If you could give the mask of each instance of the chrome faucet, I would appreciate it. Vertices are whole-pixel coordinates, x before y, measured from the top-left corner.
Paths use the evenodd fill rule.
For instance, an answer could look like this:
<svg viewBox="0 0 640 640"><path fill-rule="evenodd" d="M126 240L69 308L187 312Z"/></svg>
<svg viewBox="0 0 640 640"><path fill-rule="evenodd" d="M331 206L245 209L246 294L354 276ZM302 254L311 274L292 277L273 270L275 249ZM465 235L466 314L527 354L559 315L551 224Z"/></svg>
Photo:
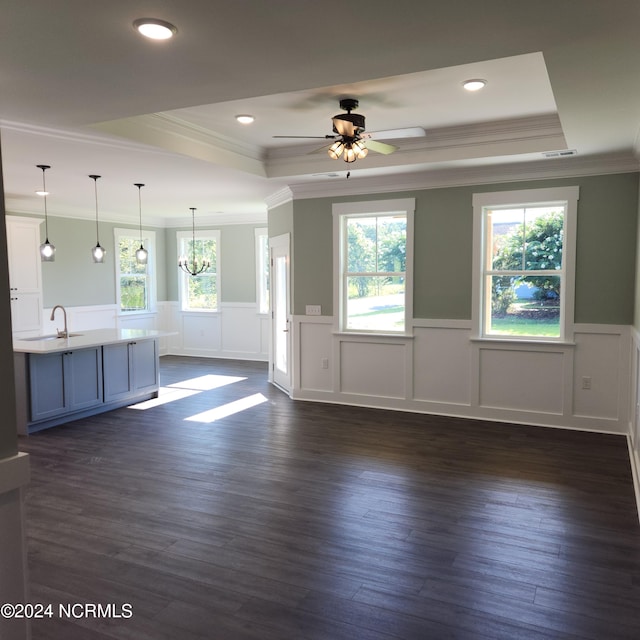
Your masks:
<svg viewBox="0 0 640 640"><path fill-rule="evenodd" d="M57 329L57 336L60 338L69 338L67 323L67 314L65 308L61 305L57 305L53 307L50 318L52 322L54 319L55 313L57 309L61 309L63 313L64 319L64 328L63 332Z"/></svg>

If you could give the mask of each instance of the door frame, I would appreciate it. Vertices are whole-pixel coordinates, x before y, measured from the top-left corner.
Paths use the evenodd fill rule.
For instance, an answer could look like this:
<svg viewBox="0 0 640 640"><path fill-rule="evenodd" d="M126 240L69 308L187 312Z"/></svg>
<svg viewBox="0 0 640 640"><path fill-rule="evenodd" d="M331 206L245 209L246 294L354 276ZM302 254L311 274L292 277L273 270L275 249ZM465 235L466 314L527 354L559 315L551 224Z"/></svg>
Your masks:
<svg viewBox="0 0 640 640"><path fill-rule="evenodd" d="M292 331L293 325L291 315L291 234L287 233L269 238L270 292L270 308L269 375L269 382L291 395L293 378L292 371ZM284 251L286 256L286 285L285 298L286 306L285 321L287 328L286 351L287 375L280 375L275 369L276 352L276 331L278 330L276 325L275 310L276 295L275 294L276 280L274 272L274 250Z"/></svg>

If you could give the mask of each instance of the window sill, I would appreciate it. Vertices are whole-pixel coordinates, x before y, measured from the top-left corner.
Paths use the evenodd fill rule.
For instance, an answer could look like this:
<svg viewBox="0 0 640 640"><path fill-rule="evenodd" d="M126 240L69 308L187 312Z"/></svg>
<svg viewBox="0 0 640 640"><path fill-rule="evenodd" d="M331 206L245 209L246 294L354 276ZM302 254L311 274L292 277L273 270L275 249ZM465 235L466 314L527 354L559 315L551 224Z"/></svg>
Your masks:
<svg viewBox="0 0 640 640"><path fill-rule="evenodd" d="M513 345L535 346L539 345L544 346L575 347L576 343L572 341L562 340L553 340L522 338L524 339L492 337L471 337L470 342L487 343L493 343Z"/></svg>
<svg viewBox="0 0 640 640"><path fill-rule="evenodd" d="M339 331L332 332L334 336L345 337L370 338L389 338L403 340L410 340L414 339L414 335L405 333L394 333L372 332Z"/></svg>

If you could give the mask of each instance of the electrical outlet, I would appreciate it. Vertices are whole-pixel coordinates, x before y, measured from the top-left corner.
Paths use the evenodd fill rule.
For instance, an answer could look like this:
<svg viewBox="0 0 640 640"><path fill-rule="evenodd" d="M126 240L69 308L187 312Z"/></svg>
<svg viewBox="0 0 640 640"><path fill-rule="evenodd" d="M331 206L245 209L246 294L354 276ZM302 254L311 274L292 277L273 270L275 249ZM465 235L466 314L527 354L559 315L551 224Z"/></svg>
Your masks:
<svg viewBox="0 0 640 640"><path fill-rule="evenodd" d="M305 310L305 314L309 316L320 316L321 314L321 305L306 305Z"/></svg>
<svg viewBox="0 0 640 640"><path fill-rule="evenodd" d="M591 384L592 380L590 376L583 376L582 379L582 389L585 390L591 390Z"/></svg>
<svg viewBox="0 0 640 640"><path fill-rule="evenodd" d="M328 359L329 358L321 358L321 369L328 369L329 364Z"/></svg>

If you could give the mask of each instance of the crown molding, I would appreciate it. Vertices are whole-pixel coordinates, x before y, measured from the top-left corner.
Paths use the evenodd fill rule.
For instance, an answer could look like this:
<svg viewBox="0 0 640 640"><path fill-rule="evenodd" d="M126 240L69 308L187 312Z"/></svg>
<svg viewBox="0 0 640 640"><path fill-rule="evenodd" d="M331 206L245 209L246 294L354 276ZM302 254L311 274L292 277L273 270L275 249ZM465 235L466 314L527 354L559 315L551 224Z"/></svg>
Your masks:
<svg viewBox="0 0 640 640"><path fill-rule="evenodd" d="M261 224L263 225L267 223L267 212L258 214L252 213L230 213L212 214L195 217L195 228L205 228L213 226L224 226L242 224ZM180 218L165 218L162 225L166 228L175 228L192 229L191 218L187 219L184 216Z"/></svg>
<svg viewBox="0 0 640 640"><path fill-rule="evenodd" d="M291 187L287 186L265 198L265 202L268 210L275 208L293 200L294 199L294 195Z"/></svg>
<svg viewBox="0 0 640 640"><path fill-rule="evenodd" d="M290 200L339 196L361 195L372 193L389 193L427 189L522 181L636 172L640 171L640 161L630 153L622 153L602 156L560 158L486 166L450 168L410 173L400 173L383 176L354 176L347 180L342 177L328 182L308 182L289 185L288 190L281 190L271 195L268 204L268 209Z"/></svg>

